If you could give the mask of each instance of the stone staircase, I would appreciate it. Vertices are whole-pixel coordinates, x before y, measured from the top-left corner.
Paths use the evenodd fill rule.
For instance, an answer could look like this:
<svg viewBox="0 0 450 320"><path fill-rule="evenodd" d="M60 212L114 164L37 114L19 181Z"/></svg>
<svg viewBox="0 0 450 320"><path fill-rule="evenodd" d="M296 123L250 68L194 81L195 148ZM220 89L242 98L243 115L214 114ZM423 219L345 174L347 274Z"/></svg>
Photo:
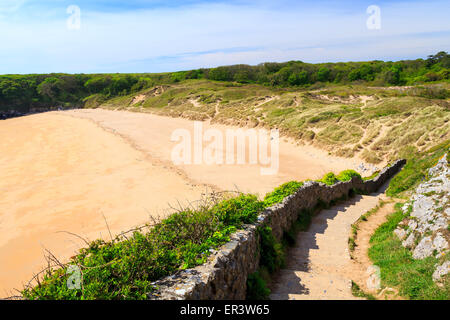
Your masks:
<svg viewBox="0 0 450 320"><path fill-rule="evenodd" d="M297 235L297 245L288 252L286 267L273 278L273 284L270 299L275 300L335 300L358 299L351 294L351 280L347 270L351 260L348 247L348 239L352 225L360 216L376 206L383 193L377 193L363 196L358 195L327 210L323 210L313 217L312 222L308 230Z"/></svg>

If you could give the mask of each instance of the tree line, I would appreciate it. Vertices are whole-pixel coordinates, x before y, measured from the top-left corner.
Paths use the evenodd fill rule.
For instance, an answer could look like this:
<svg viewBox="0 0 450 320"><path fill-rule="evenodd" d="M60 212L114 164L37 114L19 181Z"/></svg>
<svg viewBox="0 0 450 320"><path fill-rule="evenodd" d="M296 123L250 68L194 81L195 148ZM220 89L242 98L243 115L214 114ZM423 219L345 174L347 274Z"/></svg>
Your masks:
<svg viewBox="0 0 450 320"><path fill-rule="evenodd" d="M252 83L276 87L305 87L329 83L345 84L358 82L381 86L398 85L404 85L449 80L450 56L447 52L440 52L425 59L405 60L394 62L373 61L365 62L328 63L311 64L298 61L292 61L281 63L268 62L253 66L243 64L206 69L200 69L170 73L156 74L147 73L135 74L46 74L20 75L0 75L0 111L15 110L24 113L35 107L74 107L82 106L86 98L94 95L98 95L105 99L113 97L126 95L161 84L168 84L193 79L206 79L218 81L226 81L242 83Z"/></svg>
<svg viewBox="0 0 450 320"><path fill-rule="evenodd" d="M256 83L264 85L283 87L294 86L306 86L318 83L331 83L344 84L358 81L380 86L395 85L405 85L443 80L449 80L450 55L445 52L440 52L434 55L430 55L427 59L407 60L392 62L376 61L362 62L328 63L311 64L298 61L291 61L283 63L263 63L257 66L241 65L224 66L218 68L194 70L180 73L176 76L177 80L203 77L210 80L229 81L244 83Z"/></svg>

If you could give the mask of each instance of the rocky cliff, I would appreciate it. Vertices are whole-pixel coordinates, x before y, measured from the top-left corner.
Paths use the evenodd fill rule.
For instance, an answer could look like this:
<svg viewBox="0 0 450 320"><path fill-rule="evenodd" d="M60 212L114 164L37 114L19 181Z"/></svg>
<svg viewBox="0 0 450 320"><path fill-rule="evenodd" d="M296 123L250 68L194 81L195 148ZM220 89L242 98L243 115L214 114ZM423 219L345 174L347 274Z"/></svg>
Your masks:
<svg viewBox="0 0 450 320"><path fill-rule="evenodd" d="M402 241L402 245L411 250L414 259L423 259L434 255L440 261L435 267L435 271L433 275L433 280L437 282L441 281L443 276L450 272L450 258L449 254L450 240L450 171L447 159L447 155L444 155L437 164L428 170L428 179L426 179L417 187L409 201L402 208L405 214L409 214L404 220L400 222L397 228L394 232Z"/></svg>

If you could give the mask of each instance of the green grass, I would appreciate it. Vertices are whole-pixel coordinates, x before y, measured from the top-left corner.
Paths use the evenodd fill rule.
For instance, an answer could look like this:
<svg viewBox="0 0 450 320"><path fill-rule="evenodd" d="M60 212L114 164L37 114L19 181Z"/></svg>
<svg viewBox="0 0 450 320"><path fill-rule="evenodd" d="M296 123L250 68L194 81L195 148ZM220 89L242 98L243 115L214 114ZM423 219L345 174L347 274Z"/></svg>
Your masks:
<svg viewBox="0 0 450 320"><path fill-rule="evenodd" d="M414 260L410 251L402 246L400 241L393 233L399 222L404 219L406 215L401 211L401 204L397 204L395 212L389 216L386 222L378 228L370 240L371 246L369 250L369 256L373 263L379 267L381 271L381 280L383 286L395 287L399 289L399 294L404 297L411 299L422 300L450 300L450 280L448 276L444 282L444 287L439 287L432 281L432 275L435 264L439 262L435 257L429 257L422 260Z"/></svg>
<svg viewBox="0 0 450 320"><path fill-rule="evenodd" d="M365 293L356 283L352 281L352 294L357 297L360 297L365 298L369 300L376 300L376 299L373 295Z"/></svg>
<svg viewBox="0 0 450 320"><path fill-rule="evenodd" d="M422 153L418 153L411 148L407 148L403 151L403 155L407 158L407 163L399 173L392 179L386 192L387 196L396 197L401 196L406 191L410 190L422 181L427 178L428 169L434 166L445 153L450 154L450 140L447 140Z"/></svg>
<svg viewBox="0 0 450 320"><path fill-rule="evenodd" d="M274 189L274 191L267 194L264 199L264 204L267 208L274 204L279 203L285 198L290 195L294 194L303 184L303 182L294 181L290 181Z"/></svg>
<svg viewBox="0 0 450 320"><path fill-rule="evenodd" d="M357 221L351 225L351 234L348 240L349 249L350 251L350 255L352 255L352 253L356 247L356 238L360 223L363 221L367 221L369 217L375 213L380 209L386 204L386 202L382 200L380 200L376 207L373 208L365 213L359 217Z"/></svg>
<svg viewBox="0 0 450 320"><path fill-rule="evenodd" d="M380 172L381 171L375 171L373 174L367 177L363 177L363 179L364 181L371 180L378 176Z"/></svg>

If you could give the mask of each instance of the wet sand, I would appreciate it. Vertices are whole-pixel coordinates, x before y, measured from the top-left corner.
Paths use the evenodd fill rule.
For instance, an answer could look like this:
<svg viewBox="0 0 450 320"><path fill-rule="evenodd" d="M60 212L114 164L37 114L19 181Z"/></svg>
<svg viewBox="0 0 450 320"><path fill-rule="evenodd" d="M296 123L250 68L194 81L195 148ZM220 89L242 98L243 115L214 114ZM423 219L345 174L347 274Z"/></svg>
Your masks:
<svg viewBox="0 0 450 320"><path fill-rule="evenodd" d="M13 288L19 288L45 265L44 248L49 249L63 261L84 244L80 239L58 231L70 231L92 240L101 237L109 239L105 218L113 235L146 222L150 216L169 214L169 204L176 205L177 201L185 202L199 199L207 186L223 190L236 190L264 194L282 183L295 179L300 180L317 178L330 171L336 172L350 168L354 169L362 160L331 157L325 152L308 146L299 146L281 140L279 170L277 174L269 176L261 176L260 165L173 165L170 154L177 143L170 140L174 130L182 128L193 131L193 122L185 119L169 118L148 114L96 109L45 113L0 121L0 297L9 296ZM213 126L204 122L204 130L213 127L225 131L225 126Z"/></svg>

